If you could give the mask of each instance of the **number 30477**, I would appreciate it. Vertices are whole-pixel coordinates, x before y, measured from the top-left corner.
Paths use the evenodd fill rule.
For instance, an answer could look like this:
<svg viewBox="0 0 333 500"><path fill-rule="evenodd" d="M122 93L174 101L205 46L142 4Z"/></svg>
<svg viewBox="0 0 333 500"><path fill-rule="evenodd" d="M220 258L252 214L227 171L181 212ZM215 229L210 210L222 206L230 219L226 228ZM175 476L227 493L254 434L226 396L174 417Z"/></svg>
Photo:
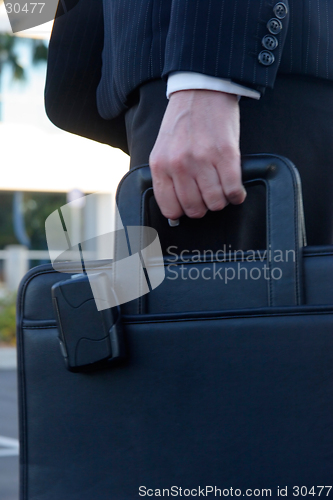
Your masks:
<svg viewBox="0 0 333 500"><path fill-rule="evenodd" d="M305 487L307 486L294 486L293 489L293 496L302 496L304 497L309 495L316 496L328 496L331 491L332 487L333 486L313 486L310 488Z"/></svg>
<svg viewBox="0 0 333 500"><path fill-rule="evenodd" d="M26 3L22 5L18 3L13 3L5 2L5 7L8 14L14 13L18 14L19 13L33 14L31 13L41 13L45 5L45 3Z"/></svg>

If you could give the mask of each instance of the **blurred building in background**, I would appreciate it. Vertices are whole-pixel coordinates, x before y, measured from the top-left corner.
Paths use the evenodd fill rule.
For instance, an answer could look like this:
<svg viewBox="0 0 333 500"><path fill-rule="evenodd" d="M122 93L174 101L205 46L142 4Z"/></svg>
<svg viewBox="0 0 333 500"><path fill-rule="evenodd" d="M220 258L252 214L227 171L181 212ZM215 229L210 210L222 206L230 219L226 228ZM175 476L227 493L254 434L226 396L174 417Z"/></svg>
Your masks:
<svg viewBox="0 0 333 500"><path fill-rule="evenodd" d="M19 281L27 269L42 262L49 262L45 233L45 221L50 213L76 198L92 193L99 192L98 196L92 197L93 203L81 204L82 218L77 223L83 239L87 238L103 220L111 215L105 212L105 197L113 196L119 181L129 168L129 158L122 151L59 130L49 121L45 113L43 96L46 69L45 52L53 23L48 23L33 29L22 32L13 37L10 26L4 6L0 1L0 143L1 165L0 188L0 297L8 290L16 290Z"/></svg>

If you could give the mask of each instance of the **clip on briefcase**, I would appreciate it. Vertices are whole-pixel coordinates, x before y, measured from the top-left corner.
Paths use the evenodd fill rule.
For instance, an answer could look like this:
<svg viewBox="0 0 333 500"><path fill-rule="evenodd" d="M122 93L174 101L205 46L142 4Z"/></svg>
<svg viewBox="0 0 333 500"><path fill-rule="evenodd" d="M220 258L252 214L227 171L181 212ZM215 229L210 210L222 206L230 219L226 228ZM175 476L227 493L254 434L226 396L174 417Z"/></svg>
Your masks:
<svg viewBox="0 0 333 500"><path fill-rule="evenodd" d="M52 305L51 286L69 278L46 264L31 270L22 281L18 297L18 346L21 500L111 500L124 500L147 496L279 496L332 495L333 453L333 247L305 247L300 185L296 168L287 160L278 156L260 155L242 159L245 181L265 183L267 196L267 251L237 253L225 263L219 251L223 242L218 240L218 214L209 214L199 222L181 218L180 227L170 228L154 203L149 167L139 167L128 173L119 186L117 202L124 226L154 226L159 231L162 244L170 242L165 259L165 279L161 285L146 295L121 306L121 319L125 345L125 356L116 362L91 363L90 368L73 373L66 368L59 345L56 319ZM209 237L217 250L209 260L200 244ZM175 241L184 243L184 239L199 246L190 246L180 256ZM79 274L80 264L69 263L63 266L67 273ZM214 234L204 233L211 216L215 226ZM235 278L226 280L226 268L235 270Z"/></svg>

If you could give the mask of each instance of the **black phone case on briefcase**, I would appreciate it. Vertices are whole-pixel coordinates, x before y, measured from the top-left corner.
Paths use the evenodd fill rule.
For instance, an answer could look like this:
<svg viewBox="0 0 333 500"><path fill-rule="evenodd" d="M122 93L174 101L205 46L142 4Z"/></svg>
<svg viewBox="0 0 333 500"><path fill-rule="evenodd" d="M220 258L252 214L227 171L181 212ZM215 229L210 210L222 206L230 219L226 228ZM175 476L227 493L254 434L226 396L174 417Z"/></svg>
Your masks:
<svg viewBox="0 0 333 500"><path fill-rule="evenodd" d="M117 202L124 226L151 226L157 228L164 251L166 278L160 286L145 296L122 305L122 325L126 350L126 358L73 373L67 370L59 347L57 325L51 298L51 286L69 277L46 265L31 270L22 281L18 297L18 346L21 500L126 500L169 489L169 496L193 495L208 496L231 495L246 496L246 490L260 490L260 496L278 497L281 490L287 488L287 496L311 494L327 496L333 478L333 247L304 247L302 206L298 174L291 162L278 156L259 155L243 158L244 180L249 183L263 183L266 187L266 217L267 248L276 256L280 250L284 258L277 262L268 258L268 252L257 252L255 260L248 253L224 263L217 251L224 244L219 239L219 214L209 214L199 221L182 218L179 227L170 228L157 209L153 196L149 167L138 167L126 175L119 186ZM253 277L234 280L219 279L228 266L238 272L238 263ZM256 277L265 264L270 274L275 266L282 270L282 279ZM190 251L177 256L176 248L167 250L167 245L188 250L199 249L195 263L189 257ZM198 255L214 245L215 253L211 259L198 259ZM66 272L79 273L80 266L68 262ZM190 267L199 270L200 279L189 279ZM181 265L188 279L175 279Z"/></svg>

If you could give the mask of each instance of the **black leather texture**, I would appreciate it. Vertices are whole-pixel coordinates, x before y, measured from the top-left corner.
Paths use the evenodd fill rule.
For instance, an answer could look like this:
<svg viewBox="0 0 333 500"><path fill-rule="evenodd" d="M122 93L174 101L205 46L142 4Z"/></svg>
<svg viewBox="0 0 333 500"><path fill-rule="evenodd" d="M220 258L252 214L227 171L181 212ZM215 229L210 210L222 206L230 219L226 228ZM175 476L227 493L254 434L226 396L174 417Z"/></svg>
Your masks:
<svg viewBox="0 0 333 500"><path fill-rule="evenodd" d="M274 258L280 252L281 258L278 265L283 275L283 279L264 280L263 276L258 285L252 283L257 279L252 279L251 287L257 292L267 287L267 293L263 301L254 303L248 301L252 293L243 279L242 286L230 284L227 294L231 293L233 307L258 306L300 305L304 302L300 253L305 237L300 180L297 170L290 161L282 157L262 154L243 157L242 165L244 182L257 185L261 183L266 189L266 244L267 256L271 255L273 259L263 258L262 266L266 264L271 270ZM177 265L185 264L184 259L171 260L169 247L176 248L179 255L184 249L188 254L198 249L203 253L211 250L213 255L227 247L227 264L220 264L218 258L202 259L200 264L192 260L192 265L197 269L206 265L215 266L227 268L233 266L238 254L229 258L229 249L258 251L251 244L257 215L254 210L251 226L247 227L236 227L237 219L226 220L229 214L209 212L202 220L193 220L183 217L179 226L175 228L170 227L152 199L153 194L151 177L149 167L143 165L133 169L125 176L120 184L117 195L117 204L124 226L142 226L147 225L155 228L158 232L167 261L166 272ZM204 306L216 309L216 300L223 307L223 292L218 292L214 284L205 278L193 280L192 285L182 283L183 279L177 279L177 287L185 288L189 294L187 302L186 296L177 293L177 298L182 301L181 310L195 310L201 308L201 296L208 294L209 305ZM160 306L164 312L172 312L174 308L173 302L170 310L166 309L165 297L174 296L172 278L167 276L162 285L148 295L124 305L125 313L158 312ZM231 243L227 245L219 235L219 228L223 223L228 227L227 233L232 234ZM250 267L257 267L241 254L242 266L248 268L248 275L251 271ZM199 288L197 299L191 294ZM133 203L128 203L129 198Z"/></svg>
<svg viewBox="0 0 333 500"><path fill-rule="evenodd" d="M267 194L267 240L274 250L295 250L295 260L281 263L288 279L269 286L266 279L220 280L167 280L144 298L122 306L127 359L99 369L78 373L67 372L60 352L51 296L51 285L69 277L45 265L31 270L22 281L18 296L18 356L20 435L21 500L92 500L128 500L140 497L139 488L153 489L153 499L172 487L197 491L210 486L222 490L239 489L242 497L249 490L271 489L270 498L278 498L278 488L287 488L288 498L302 486L309 491L313 487L332 484L333 456L333 247L305 247L298 173L289 161L282 158L263 156L243 159L244 179L264 183ZM144 166L129 173L122 181L117 198L124 225L133 226L152 221L157 224L164 252L168 241L183 250L191 243L199 245L200 254L214 245L215 252L223 244L211 229L223 214L209 214L200 221L181 219L178 227L171 229L156 210L152 195L149 170ZM249 270L264 264L265 249L261 248L255 261L240 261ZM80 267L68 262L63 269L77 274ZM220 265L237 266L240 260ZM245 244L244 255L252 250ZM206 268L219 262L203 263ZM188 268L200 265L189 261ZM233 248L240 241L235 236ZM249 233L256 230L254 221Z"/></svg>

